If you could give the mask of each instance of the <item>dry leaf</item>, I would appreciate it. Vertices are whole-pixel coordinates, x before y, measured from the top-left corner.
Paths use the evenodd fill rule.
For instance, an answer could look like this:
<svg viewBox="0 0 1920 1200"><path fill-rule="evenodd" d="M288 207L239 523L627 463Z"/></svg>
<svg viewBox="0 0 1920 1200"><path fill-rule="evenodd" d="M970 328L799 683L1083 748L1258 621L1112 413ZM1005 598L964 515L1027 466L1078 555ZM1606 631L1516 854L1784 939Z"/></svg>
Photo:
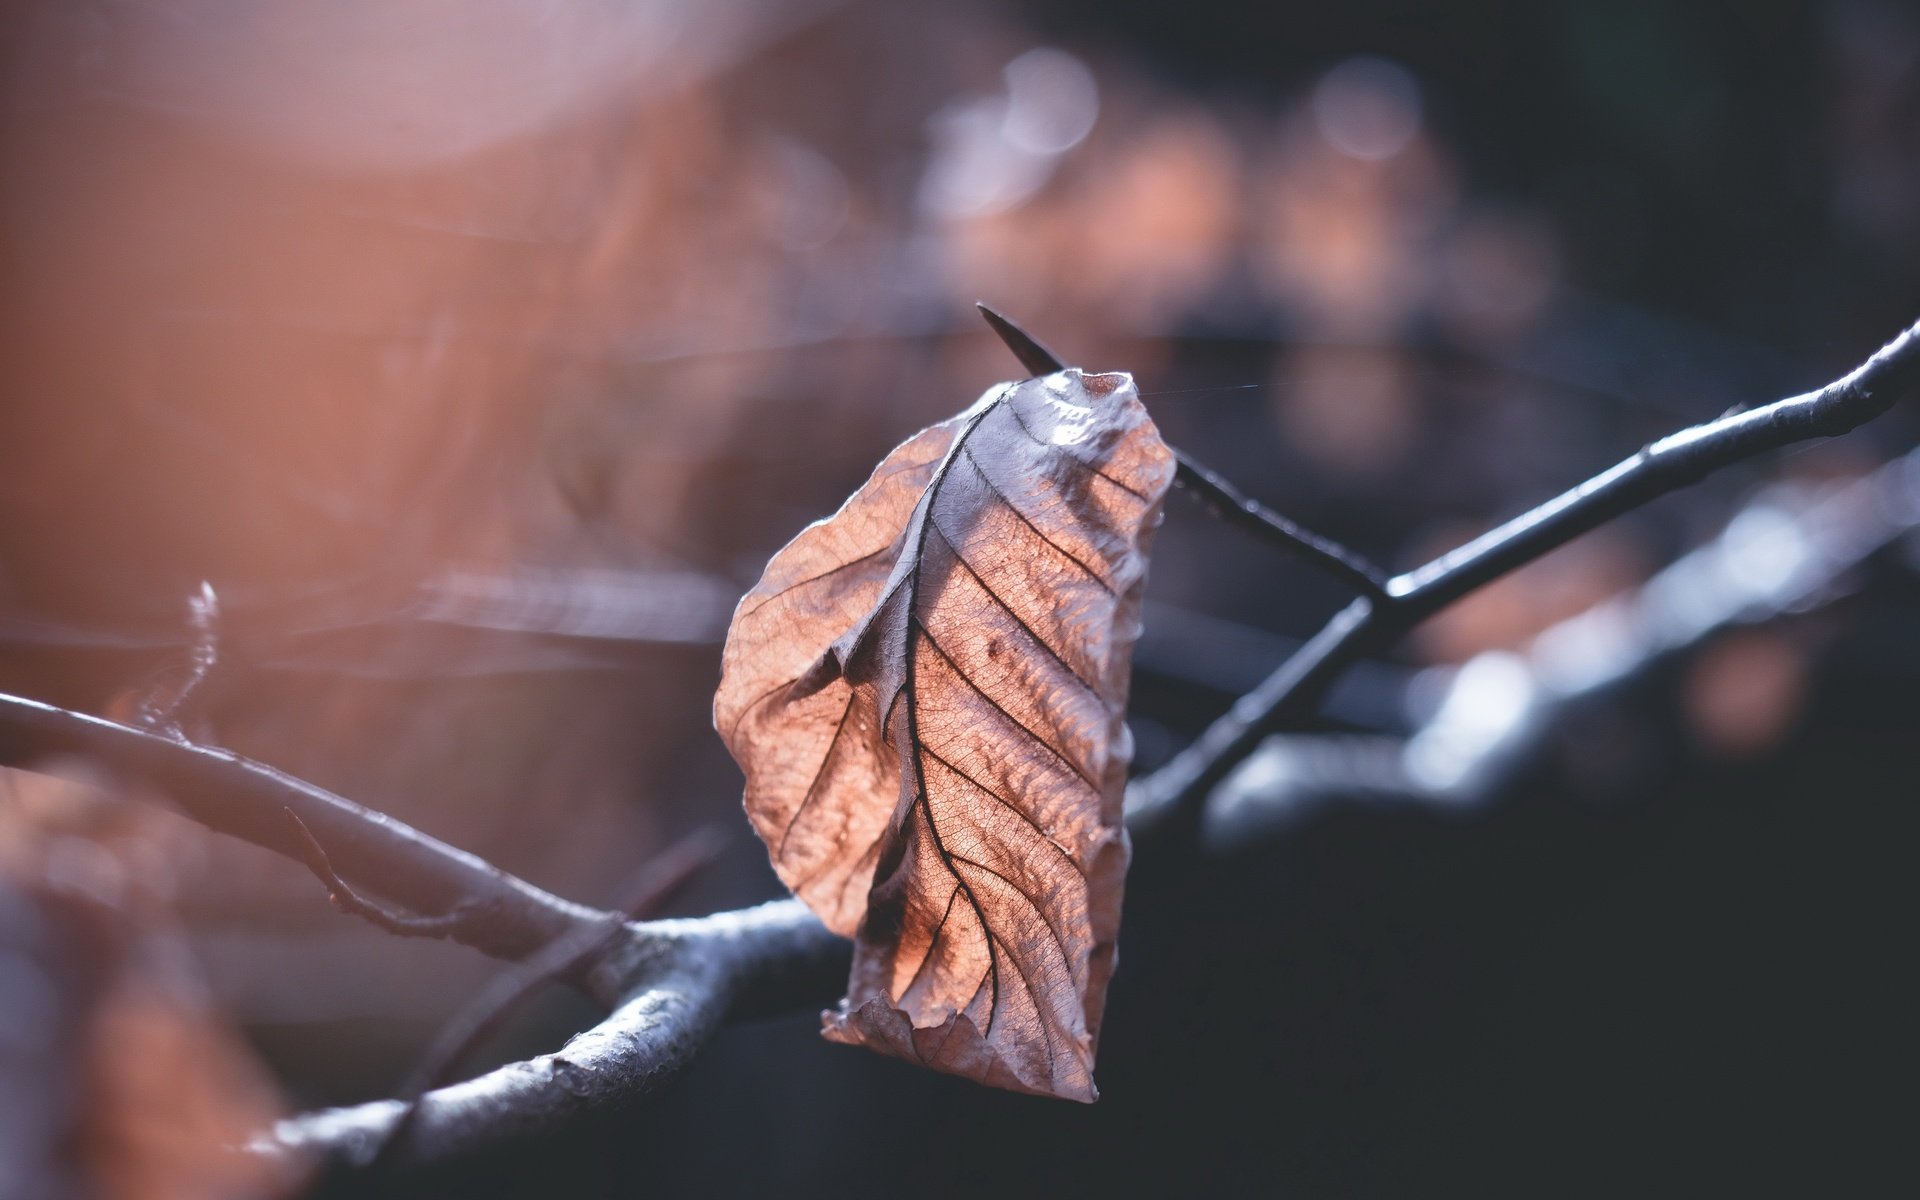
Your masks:
<svg viewBox="0 0 1920 1200"><path fill-rule="evenodd" d="M1128 847L1120 818L1130 743L1123 716L1147 546L1175 466L1127 375L1066 371L992 389L972 408L907 440L835 515L810 527L772 559L760 583L739 603L728 638L715 723L747 775L746 808L782 879L835 931L858 940L848 997L825 1017L825 1034L998 1086L1091 1102L1094 1047L1114 950Z"/></svg>

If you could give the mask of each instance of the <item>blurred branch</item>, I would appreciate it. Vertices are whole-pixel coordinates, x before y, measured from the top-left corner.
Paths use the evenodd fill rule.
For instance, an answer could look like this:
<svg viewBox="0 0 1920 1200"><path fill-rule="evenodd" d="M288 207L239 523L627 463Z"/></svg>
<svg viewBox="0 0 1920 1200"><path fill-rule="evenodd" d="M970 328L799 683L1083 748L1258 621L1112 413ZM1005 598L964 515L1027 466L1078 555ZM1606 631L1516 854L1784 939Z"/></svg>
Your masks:
<svg viewBox="0 0 1920 1200"><path fill-rule="evenodd" d="M1207 845L1221 847L1268 835L1323 805L1347 801L1460 810L1491 803L1550 752L1556 734L1598 704L1614 704L1663 665L1697 650L1723 631L1812 612L1847 593L1843 579L1900 538L1920 530L1920 450L1913 451L1859 479L1822 488L1786 484L1769 489L1737 511L1717 538L1681 557L1640 586L1546 629L1521 651L1489 651L1454 669L1431 714L1408 738L1274 734L1207 797L1202 833Z"/></svg>
<svg viewBox="0 0 1920 1200"><path fill-rule="evenodd" d="M1169 764L1131 789L1128 809L1145 829L1195 829L1207 794L1268 735L1311 714L1333 680L1361 656L1384 650L1418 623L1473 590L1520 567L1609 520L1741 460L1803 440L1842 434L1887 410L1920 377L1920 324L1915 324L1846 376L1821 389L1688 428L1651 444L1614 467L1459 548L1389 581L1385 598L1360 597L1335 616L1324 629Z"/></svg>
<svg viewBox="0 0 1920 1200"><path fill-rule="evenodd" d="M1291 656L1305 640L1151 598L1143 604L1143 631L1134 648L1130 707L1141 718L1162 724L1184 713L1186 703L1207 705L1209 711L1228 704L1268 675L1268 665ZM1330 726L1369 730L1404 729L1406 717L1399 704L1408 680L1418 669L1381 659L1371 659L1355 664L1328 693L1319 715ZM1194 696L1171 702L1164 695L1171 688Z"/></svg>

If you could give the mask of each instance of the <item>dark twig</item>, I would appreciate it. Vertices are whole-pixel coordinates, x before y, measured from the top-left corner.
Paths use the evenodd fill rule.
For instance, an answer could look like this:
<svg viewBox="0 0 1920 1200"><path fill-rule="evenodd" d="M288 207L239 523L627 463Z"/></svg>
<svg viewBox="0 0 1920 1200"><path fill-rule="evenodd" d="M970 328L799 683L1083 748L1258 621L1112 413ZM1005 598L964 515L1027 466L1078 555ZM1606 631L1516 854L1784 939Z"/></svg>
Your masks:
<svg viewBox="0 0 1920 1200"><path fill-rule="evenodd" d="M1176 484L1200 500L1216 516L1296 554L1366 596L1385 599L1386 573L1357 553L1278 514L1240 492L1226 480L1176 449ZM986 321L1020 363L1037 376L1066 369L1065 362L1016 324L983 303L976 305Z"/></svg>
<svg viewBox="0 0 1920 1200"><path fill-rule="evenodd" d="M1311 564L1355 589L1362 595L1378 600L1386 599L1387 574L1349 548L1301 526L1242 493L1224 479L1176 449L1176 484L1191 493L1216 516L1236 527L1246 530L1308 560Z"/></svg>
<svg viewBox="0 0 1920 1200"><path fill-rule="evenodd" d="M435 1161L495 1143L504 1134L551 1129L578 1115L561 1086L537 1082L558 1062L605 1072L631 1093L611 1085L581 1102L586 1109L628 1103L654 1086L636 1082L632 1062L648 1063L670 1072L675 1048L662 1031L701 1027L699 1006L675 1009L663 994L655 1007L625 1009L561 1055L517 1065L433 1094L426 1107L432 1114L432 1133L409 1141L407 1162ZM1730 591L1715 596L1713 617L1704 621L1698 611L1699 586L1684 577L1727 551L1717 544L1694 552L1629 600L1644 607L1660 589L1686 591L1684 629L1652 613L1630 624L1647 638L1618 669L1633 672L1668 646L1681 649L1742 612L1750 618L1797 604L1907 528L1887 514L1914 511L1910 462L1886 466L1872 479L1853 486L1803 515L1805 541L1822 554L1820 563L1768 593ZM359 1158L396 1117L396 1105L383 1102L299 1118L280 1126L278 1145L325 1149ZM1325 672L1339 670L1339 648L1353 646L1352 631L1363 626L1371 605L1359 600L1290 660L1285 687L1303 696ZM806 918L795 901L758 909L759 914L782 913L780 921L759 927L799 960L811 952L822 965L820 988L831 987L830 939ZM1312 797L1239 795L1231 812L1210 815L1231 826L1224 836L1247 836L1256 825L1281 819L1290 800L1310 803ZM1516 726L1477 752L1481 770L1525 748L1515 744L1532 726ZM607 1039L642 1030L648 1036L631 1055L599 1057ZM1564 707L1588 688L1613 685L1597 679L1541 703ZM1349 753L1376 756L1386 750L1376 738L1371 746L1351 745ZM1345 786L1393 786L1389 779L1347 779ZM653 982L655 990L676 986L680 976L670 971ZM817 998L801 991L790 998L803 1005ZM561 1073L563 1079L575 1081L599 1077ZM719 998L702 993L709 1010ZM1138 830L1143 819L1137 814L1128 824ZM734 919L736 914L721 914L710 921Z"/></svg>

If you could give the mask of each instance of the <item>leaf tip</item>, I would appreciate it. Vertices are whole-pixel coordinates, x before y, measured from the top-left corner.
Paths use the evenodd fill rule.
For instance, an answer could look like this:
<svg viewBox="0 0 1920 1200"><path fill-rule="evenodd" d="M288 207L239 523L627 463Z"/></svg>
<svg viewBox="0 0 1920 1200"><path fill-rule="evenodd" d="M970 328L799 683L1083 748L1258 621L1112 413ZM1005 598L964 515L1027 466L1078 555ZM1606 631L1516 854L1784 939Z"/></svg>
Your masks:
<svg viewBox="0 0 1920 1200"><path fill-rule="evenodd" d="M1034 375L1046 375L1065 369L1065 364L1059 357L1036 340L1022 328L982 302L976 302L976 306L989 326L1025 368Z"/></svg>

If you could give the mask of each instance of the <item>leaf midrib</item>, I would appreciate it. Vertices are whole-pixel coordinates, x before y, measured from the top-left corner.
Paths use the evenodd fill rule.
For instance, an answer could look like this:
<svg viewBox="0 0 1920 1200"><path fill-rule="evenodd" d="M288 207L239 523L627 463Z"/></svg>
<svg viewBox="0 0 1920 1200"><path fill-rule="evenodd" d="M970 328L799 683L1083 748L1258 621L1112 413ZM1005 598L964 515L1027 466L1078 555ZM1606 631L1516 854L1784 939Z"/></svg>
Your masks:
<svg viewBox="0 0 1920 1200"><path fill-rule="evenodd" d="M987 474L967 442L994 410L1009 403L1012 388L972 417L957 434L927 487L918 515L920 523L906 580L905 657L902 691L908 746L915 777L915 800L941 862L975 914L988 950L989 1011L981 1036L991 1039L999 998L999 952L1005 941L988 922L982 903L958 866L962 861L1001 879L1035 911L1064 954L1067 949L1039 904L999 872L947 850L933 812L926 777L925 756L940 757L923 744L918 719L916 639L924 637L960 679L1010 721L1024 736L1048 749L1081 782L1098 791L1082 770L987 694L938 645L917 615L921 580L930 535L938 533L957 561L1003 609L1008 607L971 565L933 516L948 474L964 455L991 495L1046 544L1068 559L1109 595L1116 594L1105 578L1045 534ZM1041 996L1026 979L1028 993L1040 1018L1041 1032L1050 1072L1055 1069L1053 1039L1050 1028L1058 1016L1043 1011ZM951 915L952 894L946 911L915 976L916 981L938 948L939 936ZM1066 853L1025 813L997 793L987 794L1017 812L1056 850ZM1015 621L1066 667L1056 650L1016 613ZM1009 412L1023 433L1037 442L1027 425L1009 407ZM1073 462L1106 477L1098 468L1069 453ZM1069 666L1076 683L1087 686ZM1025 977L1020 962L1013 965Z"/></svg>

